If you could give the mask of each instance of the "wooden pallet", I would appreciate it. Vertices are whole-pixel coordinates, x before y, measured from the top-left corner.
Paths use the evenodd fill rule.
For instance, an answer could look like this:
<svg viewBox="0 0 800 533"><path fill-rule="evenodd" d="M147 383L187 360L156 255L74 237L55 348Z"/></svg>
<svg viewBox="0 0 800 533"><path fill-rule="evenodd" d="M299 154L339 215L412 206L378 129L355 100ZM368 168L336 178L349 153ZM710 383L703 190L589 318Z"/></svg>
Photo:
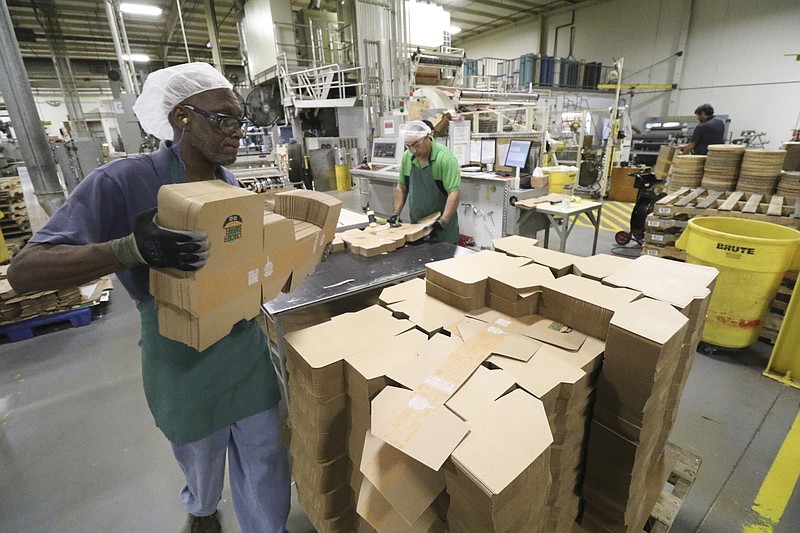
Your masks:
<svg viewBox="0 0 800 533"><path fill-rule="evenodd" d="M10 342L16 342L34 337L36 333L41 331L41 328L62 324L68 322L75 328L88 325L92 322L92 311L90 307L82 307L76 309L55 313L43 315L2 326L0 326L0 336L6 336Z"/></svg>
<svg viewBox="0 0 800 533"><path fill-rule="evenodd" d="M642 247L642 251L641 255L646 255L681 261L685 262L687 256L685 251L674 247L675 246L664 246L647 242Z"/></svg>
<svg viewBox="0 0 800 533"><path fill-rule="evenodd" d="M655 505L650 517L643 530L646 533L667 533L671 527L691 487L695 480L702 460L696 455L682 449L671 443L667 443L668 450L678 456L677 461L658 500Z"/></svg>
<svg viewBox="0 0 800 533"><path fill-rule="evenodd" d="M662 218L684 220L698 216L725 216L764 221L792 227L800 227L800 198L793 201L786 201L783 196L746 193L741 191L732 192L707 190L702 188L690 188L684 187L656 202L653 209L653 215Z"/></svg>

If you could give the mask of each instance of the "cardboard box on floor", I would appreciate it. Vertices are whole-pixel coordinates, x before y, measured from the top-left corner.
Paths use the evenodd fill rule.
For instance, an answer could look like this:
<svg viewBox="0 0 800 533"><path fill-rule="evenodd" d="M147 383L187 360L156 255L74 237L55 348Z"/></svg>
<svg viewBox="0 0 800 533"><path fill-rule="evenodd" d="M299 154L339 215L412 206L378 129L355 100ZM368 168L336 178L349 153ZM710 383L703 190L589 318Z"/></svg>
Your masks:
<svg viewBox="0 0 800 533"><path fill-rule="evenodd" d="M164 336L184 343L202 351L229 333L232 326L240 320L258 316L262 302L274 298L281 289L292 290L317 267L325 244L332 240L341 207L341 201L315 191L292 191L276 195L276 208L285 211L293 220L288 220L279 213L264 215L264 198L252 192L215 180L166 185L158 190L158 223L172 229L205 231L211 244L208 262L198 271L186 272L175 269L151 269L150 288L159 308L159 329Z"/></svg>

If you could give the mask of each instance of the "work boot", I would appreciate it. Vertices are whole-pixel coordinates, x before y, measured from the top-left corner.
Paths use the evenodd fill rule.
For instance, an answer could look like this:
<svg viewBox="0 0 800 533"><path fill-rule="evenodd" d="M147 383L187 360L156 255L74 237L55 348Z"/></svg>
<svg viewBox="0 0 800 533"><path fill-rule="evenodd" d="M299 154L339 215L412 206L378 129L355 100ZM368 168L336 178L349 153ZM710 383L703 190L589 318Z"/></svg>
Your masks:
<svg viewBox="0 0 800 533"><path fill-rule="evenodd" d="M222 529L217 516L216 510L212 515L206 516L196 516L189 513L189 533L221 533Z"/></svg>

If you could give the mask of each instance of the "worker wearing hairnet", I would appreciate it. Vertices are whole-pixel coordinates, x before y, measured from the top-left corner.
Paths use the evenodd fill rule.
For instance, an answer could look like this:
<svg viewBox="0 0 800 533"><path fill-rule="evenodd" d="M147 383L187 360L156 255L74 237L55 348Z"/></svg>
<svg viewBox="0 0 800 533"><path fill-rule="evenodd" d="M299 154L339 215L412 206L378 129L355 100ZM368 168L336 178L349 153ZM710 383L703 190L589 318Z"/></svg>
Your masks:
<svg viewBox="0 0 800 533"><path fill-rule="evenodd" d="M242 109L229 81L206 63L189 63L156 71L148 76L134 109L144 130L163 140L155 153L117 160L95 170L82 181L59 210L14 259L8 271L9 282L17 292L75 286L113 272L136 302L141 318L141 356L145 396L157 426L167 438L187 481L179 494L189 517L190 532L213 532L222 530L216 512L223 488L226 454L229 460L232 501L243 532L284 532L290 504L290 479L287 453L278 436L279 385L270 360L267 340L256 320L238 322L227 336L202 352L159 335L157 310L149 289L149 267L171 267L187 271L202 268L210 251L205 233L168 230L157 225L157 193L162 184L218 179L235 186L235 177L222 166L235 162L244 124Z"/></svg>
<svg viewBox="0 0 800 533"><path fill-rule="evenodd" d="M402 159L399 181L394 193L394 209L389 221L392 225L397 224L399 215L407 200L409 204L409 212L412 223L416 223L434 213L440 213L439 217L430 224L430 237L437 241L458 244L459 236L457 209L460 202L460 167L457 160L447 147L433 140L430 129L423 121L411 121L401 131L406 149Z"/></svg>

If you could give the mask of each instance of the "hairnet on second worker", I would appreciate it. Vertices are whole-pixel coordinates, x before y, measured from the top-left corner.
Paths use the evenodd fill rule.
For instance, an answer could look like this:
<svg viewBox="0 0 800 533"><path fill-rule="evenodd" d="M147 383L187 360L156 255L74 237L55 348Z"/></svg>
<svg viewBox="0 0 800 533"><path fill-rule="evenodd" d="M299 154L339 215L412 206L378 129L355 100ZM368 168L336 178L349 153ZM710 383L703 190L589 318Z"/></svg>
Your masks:
<svg viewBox="0 0 800 533"><path fill-rule="evenodd" d="M411 121L403 127L401 132L404 142L416 141L430 135L431 129L423 121Z"/></svg>
<svg viewBox="0 0 800 533"><path fill-rule="evenodd" d="M148 133L162 140L172 139L173 131L168 119L168 115L174 107L193 95L210 90L223 88L232 89L232 85L223 75L208 63L194 62L174 66L158 70L148 75L146 79L141 93L133 107L135 113L143 129Z"/></svg>

